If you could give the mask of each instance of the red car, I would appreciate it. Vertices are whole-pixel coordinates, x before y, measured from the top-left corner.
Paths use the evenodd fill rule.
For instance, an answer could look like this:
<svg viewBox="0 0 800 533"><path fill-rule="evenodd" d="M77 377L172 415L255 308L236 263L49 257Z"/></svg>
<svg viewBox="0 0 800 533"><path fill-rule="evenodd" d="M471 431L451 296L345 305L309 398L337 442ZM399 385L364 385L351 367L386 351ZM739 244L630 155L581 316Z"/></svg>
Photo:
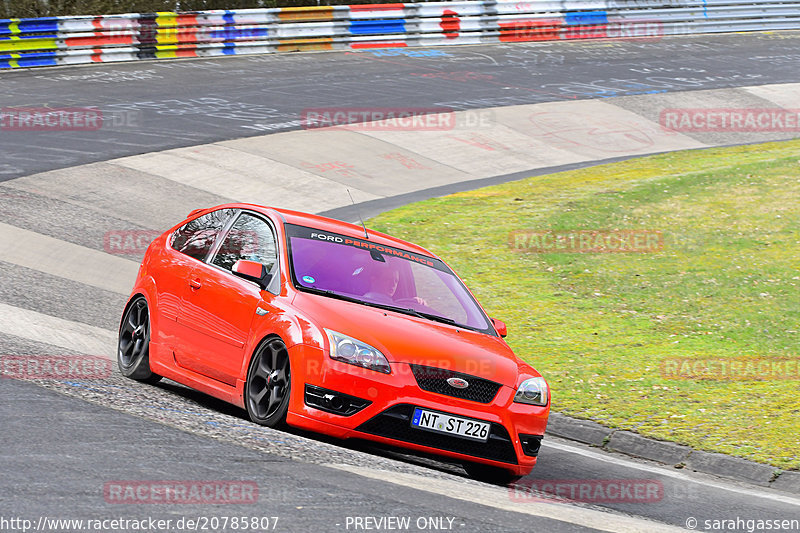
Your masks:
<svg viewBox="0 0 800 533"><path fill-rule="evenodd" d="M246 409L251 421L271 427L288 425L342 438L358 438L438 455L462 462L470 475L502 483L527 474L535 464L549 413L549 388L538 372L515 356L504 340L506 325L488 317L462 282L443 261L419 246L358 226L317 216L247 204L230 204L191 212L188 218L156 239L147 250L122 318L119 335L118 363L123 376L154 383L163 376Z"/></svg>

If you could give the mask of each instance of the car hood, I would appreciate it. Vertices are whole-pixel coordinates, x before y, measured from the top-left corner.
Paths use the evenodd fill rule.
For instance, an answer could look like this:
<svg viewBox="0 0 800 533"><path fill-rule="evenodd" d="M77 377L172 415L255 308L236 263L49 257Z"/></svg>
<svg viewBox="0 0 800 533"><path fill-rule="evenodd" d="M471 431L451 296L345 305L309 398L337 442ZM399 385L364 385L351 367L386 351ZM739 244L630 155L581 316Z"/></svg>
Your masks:
<svg viewBox="0 0 800 533"><path fill-rule="evenodd" d="M520 374L539 375L535 371L516 357L511 349L501 338L400 313L299 291L292 304L319 327L330 329L368 343L382 352L393 366L397 363L407 363L447 369L487 379L515 388Z"/></svg>

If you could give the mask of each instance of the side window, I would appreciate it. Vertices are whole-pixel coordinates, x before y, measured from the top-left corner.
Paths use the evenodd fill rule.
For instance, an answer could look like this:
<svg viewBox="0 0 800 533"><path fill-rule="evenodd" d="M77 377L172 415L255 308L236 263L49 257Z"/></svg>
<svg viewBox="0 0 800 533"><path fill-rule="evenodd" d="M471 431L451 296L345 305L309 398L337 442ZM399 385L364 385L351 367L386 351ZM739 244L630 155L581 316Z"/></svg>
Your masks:
<svg viewBox="0 0 800 533"><path fill-rule="evenodd" d="M235 263L239 259L254 261L264 264L270 272L277 260L277 251L275 237L269 225L261 219L243 212L233 225L212 260L212 264L230 271Z"/></svg>
<svg viewBox="0 0 800 533"><path fill-rule="evenodd" d="M221 209L199 217L185 224L173 234L171 246L177 251L199 260L203 261L211 248L217 235L235 211L231 209Z"/></svg>

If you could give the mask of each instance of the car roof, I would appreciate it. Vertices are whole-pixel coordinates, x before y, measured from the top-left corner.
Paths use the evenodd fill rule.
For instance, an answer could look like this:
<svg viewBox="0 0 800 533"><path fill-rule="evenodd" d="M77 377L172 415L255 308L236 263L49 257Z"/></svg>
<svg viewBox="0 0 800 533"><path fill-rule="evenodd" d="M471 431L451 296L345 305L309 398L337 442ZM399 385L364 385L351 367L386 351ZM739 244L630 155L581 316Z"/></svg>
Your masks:
<svg viewBox="0 0 800 533"><path fill-rule="evenodd" d="M314 228L364 240L364 230L361 226L321 216L303 212L254 204L237 203L235 204L226 204L209 208L206 212L223 208L235 208L248 209L266 214L276 213L286 223ZM438 256L420 246L368 228L369 240L381 244L401 248L417 253L421 253L436 258Z"/></svg>

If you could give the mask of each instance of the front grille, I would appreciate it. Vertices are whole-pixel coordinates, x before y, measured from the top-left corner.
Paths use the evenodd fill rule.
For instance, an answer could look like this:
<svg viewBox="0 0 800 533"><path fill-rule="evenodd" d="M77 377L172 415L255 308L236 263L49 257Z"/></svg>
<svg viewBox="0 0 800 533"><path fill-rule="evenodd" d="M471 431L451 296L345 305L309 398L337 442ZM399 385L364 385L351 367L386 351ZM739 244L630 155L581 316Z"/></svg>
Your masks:
<svg viewBox="0 0 800 533"><path fill-rule="evenodd" d="M516 454L508 432L502 425L492 422L487 443L480 442L414 428L410 425L414 406L407 404L400 404L385 411L362 424L356 429L360 432L462 454L512 464L518 463Z"/></svg>
<svg viewBox="0 0 800 533"><path fill-rule="evenodd" d="M419 387L423 390L472 401L488 404L494 399L502 385L498 383L481 378L445 369L411 364L411 368ZM447 383L447 379L454 377L464 379L469 383L468 388L460 389L453 387Z"/></svg>

